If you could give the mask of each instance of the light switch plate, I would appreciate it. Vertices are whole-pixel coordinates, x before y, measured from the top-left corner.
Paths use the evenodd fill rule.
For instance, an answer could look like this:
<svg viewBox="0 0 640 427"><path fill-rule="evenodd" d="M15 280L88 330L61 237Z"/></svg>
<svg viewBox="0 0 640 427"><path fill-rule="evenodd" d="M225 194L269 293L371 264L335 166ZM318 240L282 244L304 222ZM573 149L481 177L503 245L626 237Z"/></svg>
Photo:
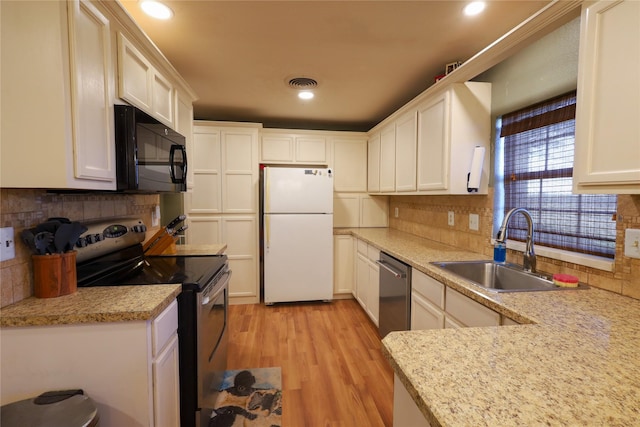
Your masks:
<svg viewBox="0 0 640 427"><path fill-rule="evenodd" d="M477 214L470 214L469 217L469 229L471 230L478 231L479 229L479 215Z"/></svg>
<svg viewBox="0 0 640 427"><path fill-rule="evenodd" d="M624 250L624 255L633 258L640 258L640 229L625 229Z"/></svg>
<svg viewBox="0 0 640 427"><path fill-rule="evenodd" d="M0 261L4 261L9 260L15 258L14 227L5 227L0 229Z"/></svg>
<svg viewBox="0 0 640 427"><path fill-rule="evenodd" d="M448 211L448 225L450 226L454 226L454 212L452 211Z"/></svg>

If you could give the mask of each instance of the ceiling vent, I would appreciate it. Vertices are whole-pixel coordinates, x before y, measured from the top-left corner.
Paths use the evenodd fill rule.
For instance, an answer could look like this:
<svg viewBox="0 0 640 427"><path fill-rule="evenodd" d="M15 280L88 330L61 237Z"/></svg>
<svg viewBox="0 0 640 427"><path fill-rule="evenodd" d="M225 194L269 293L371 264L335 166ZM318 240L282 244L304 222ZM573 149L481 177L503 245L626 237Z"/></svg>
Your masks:
<svg viewBox="0 0 640 427"><path fill-rule="evenodd" d="M310 78L302 77L297 77L289 80L288 85L293 88L299 90L310 90L315 88L319 83L315 80Z"/></svg>

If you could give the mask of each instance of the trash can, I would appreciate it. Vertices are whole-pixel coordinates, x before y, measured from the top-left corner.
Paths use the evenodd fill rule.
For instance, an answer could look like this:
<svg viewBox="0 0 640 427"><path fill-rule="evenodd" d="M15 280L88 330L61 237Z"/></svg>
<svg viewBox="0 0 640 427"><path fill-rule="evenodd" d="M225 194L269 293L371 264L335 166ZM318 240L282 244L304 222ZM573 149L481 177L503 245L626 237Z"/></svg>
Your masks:
<svg viewBox="0 0 640 427"><path fill-rule="evenodd" d="M0 409L0 426L5 427L97 427L99 423L99 416L94 402L79 389L46 392L36 397L4 405Z"/></svg>

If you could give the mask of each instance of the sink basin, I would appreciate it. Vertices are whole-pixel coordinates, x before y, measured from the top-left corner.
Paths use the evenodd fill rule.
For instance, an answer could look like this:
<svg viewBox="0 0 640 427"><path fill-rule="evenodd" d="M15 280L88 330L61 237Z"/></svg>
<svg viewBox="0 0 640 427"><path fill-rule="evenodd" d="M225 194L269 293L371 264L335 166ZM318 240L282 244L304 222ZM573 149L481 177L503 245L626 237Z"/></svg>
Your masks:
<svg viewBox="0 0 640 427"><path fill-rule="evenodd" d="M459 261L455 262L434 262L432 264L444 269L468 281L494 292L518 292L535 291L564 290L587 289L586 285L580 285L577 287L563 287L555 285L551 279L552 275L525 272L520 266L508 263L498 263L491 261Z"/></svg>

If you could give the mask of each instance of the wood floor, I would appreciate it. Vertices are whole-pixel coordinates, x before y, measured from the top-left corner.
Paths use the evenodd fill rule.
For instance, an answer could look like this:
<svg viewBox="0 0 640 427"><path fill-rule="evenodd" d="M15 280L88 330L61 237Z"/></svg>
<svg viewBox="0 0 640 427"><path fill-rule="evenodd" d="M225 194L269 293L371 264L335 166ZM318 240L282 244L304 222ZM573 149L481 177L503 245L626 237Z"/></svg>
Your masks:
<svg viewBox="0 0 640 427"><path fill-rule="evenodd" d="M281 367L283 387L283 427L359 427L392 426L393 372L381 353L379 336L376 328L355 300L337 300L330 303L310 303L278 304L268 307L263 304L230 306L229 317L229 342L228 369L271 367Z"/></svg>

